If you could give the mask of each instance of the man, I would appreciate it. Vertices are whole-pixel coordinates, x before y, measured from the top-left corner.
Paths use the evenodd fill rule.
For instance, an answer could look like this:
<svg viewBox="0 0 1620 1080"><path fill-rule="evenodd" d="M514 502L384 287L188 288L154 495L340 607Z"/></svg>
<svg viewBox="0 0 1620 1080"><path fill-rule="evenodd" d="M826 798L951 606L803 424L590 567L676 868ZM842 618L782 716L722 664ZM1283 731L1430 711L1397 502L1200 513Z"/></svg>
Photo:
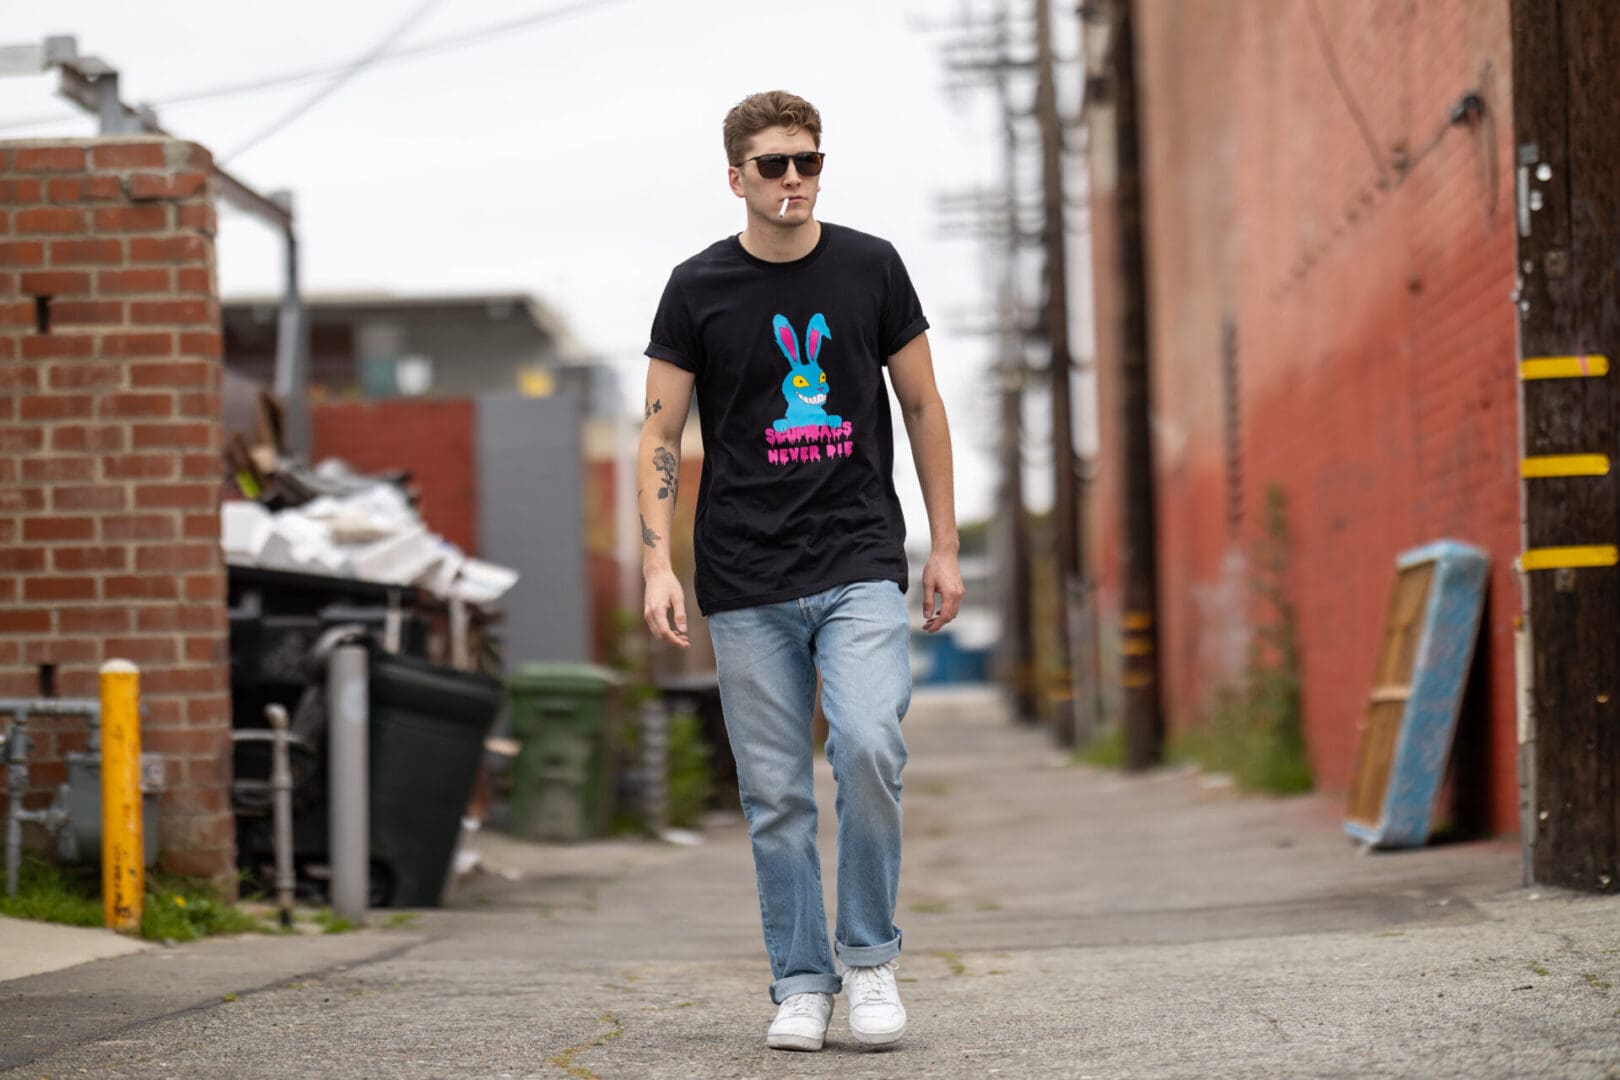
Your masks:
<svg viewBox="0 0 1620 1080"><path fill-rule="evenodd" d="M928 513L932 546L924 573L924 628L933 633L955 618L962 598L947 421L935 384L922 309L898 254L886 241L814 219L821 169L820 116L804 99L775 90L750 96L730 111L723 126L731 191L746 204L746 227L679 265L671 275L652 325L645 423L637 463L645 580L645 618L654 636L684 648L690 642L682 588L671 568L669 539L677 494L681 435L695 386L704 454L694 529L696 601L708 618L726 721L751 839L776 1012L766 1043L776 1049L820 1050L836 993L848 988L850 1032L863 1044L898 1040L907 1022L894 977L902 937L893 922L901 853L901 771L907 754L899 727L910 698L904 523L892 481L892 431L882 371L886 363L912 445ZM836 947L829 950L817 848L811 729L818 671L829 732L825 750L837 783L838 855Z"/></svg>

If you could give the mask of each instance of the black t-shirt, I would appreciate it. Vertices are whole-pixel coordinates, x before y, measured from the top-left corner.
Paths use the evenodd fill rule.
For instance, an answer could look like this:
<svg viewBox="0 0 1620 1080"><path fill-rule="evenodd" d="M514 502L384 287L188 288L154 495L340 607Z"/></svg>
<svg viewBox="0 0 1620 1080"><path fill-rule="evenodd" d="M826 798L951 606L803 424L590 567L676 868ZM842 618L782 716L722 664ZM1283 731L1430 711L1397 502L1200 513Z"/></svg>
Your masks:
<svg viewBox="0 0 1620 1080"><path fill-rule="evenodd" d="M903 518L892 480L893 438L883 368L887 359L929 326L902 261L891 243L855 230L823 223L816 248L799 260L777 264L753 257L731 236L676 266L662 296L645 353L694 373L704 455L694 526L697 601L705 613L785 601L858 580L889 579L907 587Z"/></svg>

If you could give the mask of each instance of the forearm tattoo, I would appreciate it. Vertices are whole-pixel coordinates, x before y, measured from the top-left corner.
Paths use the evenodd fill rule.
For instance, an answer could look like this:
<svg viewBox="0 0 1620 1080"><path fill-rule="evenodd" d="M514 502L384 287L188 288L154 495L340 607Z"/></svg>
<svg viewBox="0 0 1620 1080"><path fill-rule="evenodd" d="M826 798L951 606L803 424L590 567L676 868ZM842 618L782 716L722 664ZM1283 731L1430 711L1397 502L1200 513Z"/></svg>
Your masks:
<svg viewBox="0 0 1620 1080"><path fill-rule="evenodd" d="M652 529L647 525L644 515L639 515L642 534L642 541L645 547L654 547L662 538Z"/></svg>
<svg viewBox="0 0 1620 1080"><path fill-rule="evenodd" d="M645 418L650 418L652 415L661 411L661 398L646 404L645 409Z"/></svg>
<svg viewBox="0 0 1620 1080"><path fill-rule="evenodd" d="M662 479L663 486L658 489L657 496L660 500L667 498L676 498L678 489L677 462L673 454L665 447L657 447L653 452L653 466Z"/></svg>

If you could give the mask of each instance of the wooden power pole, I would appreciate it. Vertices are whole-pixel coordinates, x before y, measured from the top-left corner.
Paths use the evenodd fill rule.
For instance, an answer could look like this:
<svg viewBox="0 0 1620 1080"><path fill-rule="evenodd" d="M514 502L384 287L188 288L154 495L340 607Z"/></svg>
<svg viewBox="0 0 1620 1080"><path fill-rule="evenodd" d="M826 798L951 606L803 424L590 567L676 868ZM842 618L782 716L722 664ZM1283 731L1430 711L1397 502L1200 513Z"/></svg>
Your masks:
<svg viewBox="0 0 1620 1080"><path fill-rule="evenodd" d="M1117 265L1121 466L1124 501L1123 602L1121 643L1125 768L1135 771L1148 768L1162 759L1164 734L1158 678L1157 583L1151 417L1149 335L1141 163L1131 0L1111 0L1109 5L1106 86L1112 99L1116 164Z"/></svg>
<svg viewBox="0 0 1620 1080"><path fill-rule="evenodd" d="M1000 506L1005 534L1009 594L1004 601L1006 651L1015 715L1020 722L1033 722L1037 716L1032 582L1028 520L1023 491L1023 392L1026 375L1026 323L1019 286L1023 238L1018 209L1018 131L1010 83L1012 70L1010 16L1004 4L997 13L995 25L996 64L995 79L1003 121L1004 241L999 319L998 365L1000 378L999 409Z"/></svg>
<svg viewBox="0 0 1620 1080"><path fill-rule="evenodd" d="M1064 182L1064 126L1058 107L1050 0L1034 0L1036 40L1035 110L1040 133L1046 295L1043 321L1050 350L1049 374L1052 415L1052 452L1054 492L1052 532L1057 583L1055 640L1059 670L1057 687L1052 696L1054 733L1061 744L1073 745L1076 737L1075 664L1074 645L1070 631L1075 603L1081 588L1080 476L1074 447L1071 396L1072 354L1070 347Z"/></svg>
<svg viewBox="0 0 1620 1080"><path fill-rule="evenodd" d="M1609 0L1513 0L1511 8L1519 294L1523 539L1520 567L1524 576L1531 663L1520 668L1531 684L1522 688L1521 775L1527 784L1523 830L1531 876L1538 882L1597 891L1620 890L1620 658L1620 486L1612 466L1618 448L1616 364L1620 359L1620 171L1620 131L1613 104L1620 99L1620 27Z"/></svg>

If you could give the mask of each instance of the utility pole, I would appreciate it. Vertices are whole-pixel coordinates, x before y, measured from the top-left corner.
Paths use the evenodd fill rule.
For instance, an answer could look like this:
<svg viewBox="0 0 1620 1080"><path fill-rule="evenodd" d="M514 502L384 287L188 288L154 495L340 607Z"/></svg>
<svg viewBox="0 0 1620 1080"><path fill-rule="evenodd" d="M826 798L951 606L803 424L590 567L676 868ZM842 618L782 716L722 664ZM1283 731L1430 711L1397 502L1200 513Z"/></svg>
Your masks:
<svg viewBox="0 0 1620 1080"><path fill-rule="evenodd" d="M1107 0L1105 72L1091 87L1110 104L1114 162L1094 162L1094 172L1112 173L1117 231L1117 323L1122 482L1124 501L1123 601L1121 646L1125 767L1129 770L1145 770L1163 758L1164 729L1159 691L1156 564L1147 291L1137 93L1134 72L1134 48L1130 0Z"/></svg>
<svg viewBox="0 0 1620 1080"><path fill-rule="evenodd" d="M1518 561L1524 593L1529 662L1520 664L1522 828L1530 877L1535 882L1596 891L1620 891L1620 566L1620 487L1611 463L1618 447L1616 365L1620 358L1620 311L1614 303L1614 252L1620 244L1620 225L1612 210L1620 196L1614 165L1620 158L1620 129L1613 123L1612 104L1620 95L1620 29L1607 0L1513 0L1511 7L1517 237L1523 554Z"/></svg>
<svg viewBox="0 0 1620 1080"><path fill-rule="evenodd" d="M1026 374L1025 353L1026 333L1019 286L1022 234L1018 211L1017 155L1018 134L1009 76L1011 42L1009 13L1005 2L996 13L996 85L1003 115L1003 172L1005 195L1005 230L1000 302L998 361L1000 379L999 414L1000 515L1005 536L1008 588L1003 610L1009 632L1003 635L1016 720L1027 724L1036 721L1038 711L1036 689L1029 532L1023 487L1023 391Z"/></svg>
<svg viewBox="0 0 1620 1080"><path fill-rule="evenodd" d="M1076 739L1075 660L1071 629L1075 604L1082 587L1079 515L1080 479L1073 439L1071 395L1072 354L1070 349L1064 187L1064 125L1058 109L1050 0L1034 0L1036 44L1035 112L1040 131L1045 281L1044 330L1050 349L1049 374L1052 414L1052 451L1054 494L1052 531L1054 563L1058 586L1055 637L1059 667L1058 684L1051 695L1053 709L1051 720L1055 736L1062 745L1073 745Z"/></svg>
<svg viewBox="0 0 1620 1080"><path fill-rule="evenodd" d="M967 220L950 222L952 234L968 233L987 242L998 269L996 314L993 329L997 342L993 371L998 389L998 481L994 549L1001 572L998 585L1003 633L997 660L1016 721L1033 724L1039 718L1029 520L1024 500L1023 467L1023 398L1027 377L1026 346L1032 332L1022 299L1023 248L1033 238L1022 222L1018 161L1021 122L1030 114L1013 103L1014 76L1034 68L1032 58L1015 56L1010 0L1003 0L988 19L963 18L949 27L965 34L950 43L948 65L955 76L950 89L993 87L1000 103L1003 134L1002 191L950 194L940 201L948 215L966 212Z"/></svg>

